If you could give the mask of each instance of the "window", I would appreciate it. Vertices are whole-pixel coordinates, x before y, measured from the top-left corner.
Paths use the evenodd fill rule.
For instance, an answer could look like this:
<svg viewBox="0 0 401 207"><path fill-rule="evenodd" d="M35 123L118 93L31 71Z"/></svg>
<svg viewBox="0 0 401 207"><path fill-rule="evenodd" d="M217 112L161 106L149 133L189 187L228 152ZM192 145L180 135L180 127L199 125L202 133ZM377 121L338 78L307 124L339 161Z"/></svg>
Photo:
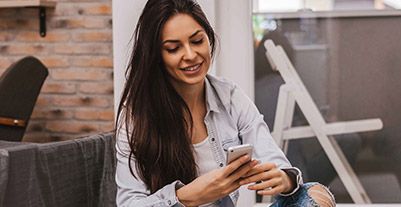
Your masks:
<svg viewBox="0 0 401 207"><path fill-rule="evenodd" d="M372 118L381 118L385 127L380 131L342 135L335 137L371 199L375 203L401 203L401 123L401 95L400 91L401 85L401 52L401 11L397 10L401 5L401 1L391 0L253 0L253 22L255 53L255 101L259 109L265 115L265 119L271 130L273 127L279 87L284 83L280 75L271 69L265 55L263 43L267 39L271 39L284 48L327 122ZM287 154L292 163L303 171L306 181L318 181L330 186L337 198L338 203L353 202L335 172L316 139L303 139L290 142ZM300 110L296 108L294 115L293 125L306 125L307 121Z"/></svg>

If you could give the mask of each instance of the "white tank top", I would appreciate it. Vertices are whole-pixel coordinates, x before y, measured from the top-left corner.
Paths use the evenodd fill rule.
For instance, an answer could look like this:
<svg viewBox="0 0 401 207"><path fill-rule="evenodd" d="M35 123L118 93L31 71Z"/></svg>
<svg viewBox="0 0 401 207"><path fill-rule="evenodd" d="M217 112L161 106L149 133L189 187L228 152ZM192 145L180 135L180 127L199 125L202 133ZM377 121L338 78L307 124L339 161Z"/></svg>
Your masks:
<svg viewBox="0 0 401 207"><path fill-rule="evenodd" d="M212 170L220 168L214 158L212 150L209 142L208 141L208 137L201 142L196 144L193 144L195 161L198 167L198 176L199 176L203 175ZM207 204L201 205L198 207L218 207L218 205L214 203L209 203Z"/></svg>

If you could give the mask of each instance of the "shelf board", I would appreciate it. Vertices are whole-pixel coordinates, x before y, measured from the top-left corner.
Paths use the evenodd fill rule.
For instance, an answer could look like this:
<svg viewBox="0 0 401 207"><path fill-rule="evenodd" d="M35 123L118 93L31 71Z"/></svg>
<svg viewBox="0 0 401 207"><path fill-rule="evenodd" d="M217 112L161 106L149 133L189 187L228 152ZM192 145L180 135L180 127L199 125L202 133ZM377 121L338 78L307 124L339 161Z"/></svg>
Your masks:
<svg viewBox="0 0 401 207"><path fill-rule="evenodd" d="M0 8L4 8L23 7L54 7L56 4L57 3L53 1L43 0L0 0Z"/></svg>

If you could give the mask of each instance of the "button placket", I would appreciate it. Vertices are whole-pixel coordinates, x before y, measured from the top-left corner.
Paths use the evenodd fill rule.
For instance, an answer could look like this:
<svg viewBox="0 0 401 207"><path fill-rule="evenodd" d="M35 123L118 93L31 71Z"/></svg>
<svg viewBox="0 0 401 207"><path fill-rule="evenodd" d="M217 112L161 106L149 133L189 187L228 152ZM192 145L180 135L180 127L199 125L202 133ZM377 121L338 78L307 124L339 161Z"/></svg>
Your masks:
<svg viewBox="0 0 401 207"><path fill-rule="evenodd" d="M206 126L208 133L209 138L210 136L209 142L211 146L212 150L215 160L218 165L218 166L223 167L224 165L223 161L222 163L223 158L220 152L219 147L219 143L216 131L213 123L211 120L211 113L208 113L205 118L204 122Z"/></svg>

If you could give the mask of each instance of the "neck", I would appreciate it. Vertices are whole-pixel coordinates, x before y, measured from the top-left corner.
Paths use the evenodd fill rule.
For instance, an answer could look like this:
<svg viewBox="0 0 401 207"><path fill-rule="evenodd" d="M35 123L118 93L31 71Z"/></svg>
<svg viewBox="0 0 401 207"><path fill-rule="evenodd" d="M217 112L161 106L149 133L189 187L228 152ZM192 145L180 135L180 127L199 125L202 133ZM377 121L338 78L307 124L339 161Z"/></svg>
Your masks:
<svg viewBox="0 0 401 207"><path fill-rule="evenodd" d="M202 82L202 83L194 85L190 85L180 86L175 84L174 87L178 93L184 100L188 106L191 112L196 111L196 107L197 108L201 106L204 106L205 98L205 81Z"/></svg>

